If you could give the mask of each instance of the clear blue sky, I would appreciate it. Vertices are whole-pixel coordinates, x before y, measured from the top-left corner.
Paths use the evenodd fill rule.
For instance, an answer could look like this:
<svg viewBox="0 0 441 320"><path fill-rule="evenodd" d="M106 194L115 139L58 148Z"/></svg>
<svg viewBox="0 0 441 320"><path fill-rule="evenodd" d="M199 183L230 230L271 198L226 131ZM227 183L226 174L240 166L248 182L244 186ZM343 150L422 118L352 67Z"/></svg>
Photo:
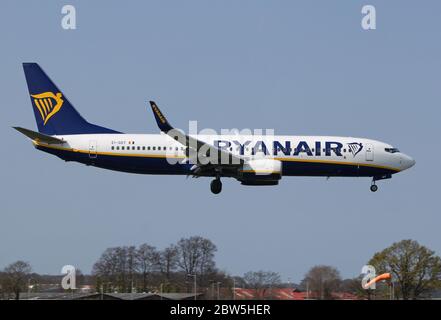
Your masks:
<svg viewBox="0 0 441 320"><path fill-rule="evenodd" d="M300 281L309 268L317 263L336 266L344 277L355 277L374 253L399 240L412 238L441 254L439 195L440 124L441 81L440 1L196 1L0 1L1 67L0 77L1 99L0 134L2 138L0 164L0 268L18 259L29 260L38 273L59 273L64 264L73 264L88 273L103 250L112 246L148 243L162 248L184 237L202 234L218 246L217 266L233 274L262 269L280 272L284 280ZM214 197L209 190L209 179L132 175L67 163L37 150L10 126L18 125L32 129L36 128L21 63L26 61L39 63L89 121L126 132L137 133L157 133L157 128L146 102L153 98L176 126L185 128L190 120L199 120L199 127L222 128L274 128L278 134L339 135L372 138L390 143L416 159L416 166L379 184L379 193L369 192L370 179L357 178L284 178L279 187L243 187L236 180L224 179L223 194ZM377 31L363 31L360 25L362 4L374 4L377 10ZM78 30L66 31L60 27L62 4L76 5Z"/></svg>

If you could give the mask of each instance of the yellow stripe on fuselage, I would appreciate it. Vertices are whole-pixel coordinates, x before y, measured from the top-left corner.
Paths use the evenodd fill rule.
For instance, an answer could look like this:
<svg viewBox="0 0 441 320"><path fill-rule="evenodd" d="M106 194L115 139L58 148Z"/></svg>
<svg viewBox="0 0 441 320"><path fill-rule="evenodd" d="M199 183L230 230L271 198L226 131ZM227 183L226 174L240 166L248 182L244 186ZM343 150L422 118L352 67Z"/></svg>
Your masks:
<svg viewBox="0 0 441 320"><path fill-rule="evenodd" d="M99 155L116 156L136 157L153 158L175 158L182 159L187 158L184 156L174 156L163 154L158 154L126 153L104 152L98 152L86 150L81 150L72 148L68 148L57 146L44 144L34 140L34 145L43 147L47 148L80 153L87 154L91 153ZM285 157L287 158L272 158L272 159L281 161L292 162L296 162L326 164L346 165L367 167L390 170L398 172L402 170L393 167L383 166L374 164L362 163L358 163L339 161L328 160L308 159L303 159L291 158ZM249 172L246 170L242 172Z"/></svg>
<svg viewBox="0 0 441 320"><path fill-rule="evenodd" d="M240 170L240 172L247 173L265 173L280 174L280 171L264 170Z"/></svg>

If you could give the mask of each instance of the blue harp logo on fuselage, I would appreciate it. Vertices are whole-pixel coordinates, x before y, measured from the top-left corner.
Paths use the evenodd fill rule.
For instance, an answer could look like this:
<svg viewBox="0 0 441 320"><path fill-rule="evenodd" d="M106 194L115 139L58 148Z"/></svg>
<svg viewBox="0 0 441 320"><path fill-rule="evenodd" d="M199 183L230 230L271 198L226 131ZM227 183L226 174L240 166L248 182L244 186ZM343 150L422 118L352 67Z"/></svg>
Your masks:
<svg viewBox="0 0 441 320"><path fill-rule="evenodd" d="M54 94L53 92L46 92L30 96L35 99L33 99L34 103L40 114L44 124L45 125L51 117L52 117L60 110L62 106L64 101L62 98L62 94L58 92L58 93Z"/></svg>
<svg viewBox="0 0 441 320"><path fill-rule="evenodd" d="M353 142L355 143L348 143L349 150L350 150L354 157L360 152L361 152L363 148L363 144L361 143L357 143Z"/></svg>

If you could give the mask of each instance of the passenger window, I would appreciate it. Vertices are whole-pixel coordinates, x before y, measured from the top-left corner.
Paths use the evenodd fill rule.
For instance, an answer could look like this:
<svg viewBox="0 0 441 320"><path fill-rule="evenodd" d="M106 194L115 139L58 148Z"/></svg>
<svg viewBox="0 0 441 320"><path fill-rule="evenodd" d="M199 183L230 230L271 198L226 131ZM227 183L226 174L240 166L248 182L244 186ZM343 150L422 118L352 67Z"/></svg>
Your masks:
<svg viewBox="0 0 441 320"><path fill-rule="evenodd" d="M158 148L158 151L162 150L161 149L160 145Z"/></svg>
<svg viewBox="0 0 441 320"><path fill-rule="evenodd" d="M177 147L176 146L175 151L178 151L180 149Z"/></svg>
<svg viewBox="0 0 441 320"><path fill-rule="evenodd" d="M114 150L114 146L113 147L112 145L111 150Z"/></svg>
<svg viewBox="0 0 441 320"><path fill-rule="evenodd" d="M119 146L117 146L116 149L119 150Z"/></svg>
<svg viewBox="0 0 441 320"><path fill-rule="evenodd" d="M142 150L145 150L145 146L144 147L143 145Z"/></svg>
<svg viewBox="0 0 441 320"><path fill-rule="evenodd" d="M123 146L122 145L121 150L125 150L125 147Z"/></svg>
<svg viewBox="0 0 441 320"><path fill-rule="evenodd" d="M154 146L151 148L154 150L156 150L156 147Z"/></svg>
<svg viewBox="0 0 441 320"><path fill-rule="evenodd" d="M152 148L149 146L148 145L147 150L150 150Z"/></svg>

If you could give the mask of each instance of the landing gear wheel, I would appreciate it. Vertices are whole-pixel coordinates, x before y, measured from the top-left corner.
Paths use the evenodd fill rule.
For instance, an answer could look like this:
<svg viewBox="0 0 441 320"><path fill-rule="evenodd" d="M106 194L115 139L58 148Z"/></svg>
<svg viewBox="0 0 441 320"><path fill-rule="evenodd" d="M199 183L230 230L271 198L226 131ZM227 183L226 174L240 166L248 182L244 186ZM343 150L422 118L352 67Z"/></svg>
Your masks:
<svg viewBox="0 0 441 320"><path fill-rule="evenodd" d="M376 192L378 190L378 186L374 184L372 185L371 185L370 189L372 192Z"/></svg>
<svg viewBox="0 0 441 320"><path fill-rule="evenodd" d="M221 180L217 178L217 179L212 180L210 185L211 191L214 194L219 194L222 190L222 184Z"/></svg>

